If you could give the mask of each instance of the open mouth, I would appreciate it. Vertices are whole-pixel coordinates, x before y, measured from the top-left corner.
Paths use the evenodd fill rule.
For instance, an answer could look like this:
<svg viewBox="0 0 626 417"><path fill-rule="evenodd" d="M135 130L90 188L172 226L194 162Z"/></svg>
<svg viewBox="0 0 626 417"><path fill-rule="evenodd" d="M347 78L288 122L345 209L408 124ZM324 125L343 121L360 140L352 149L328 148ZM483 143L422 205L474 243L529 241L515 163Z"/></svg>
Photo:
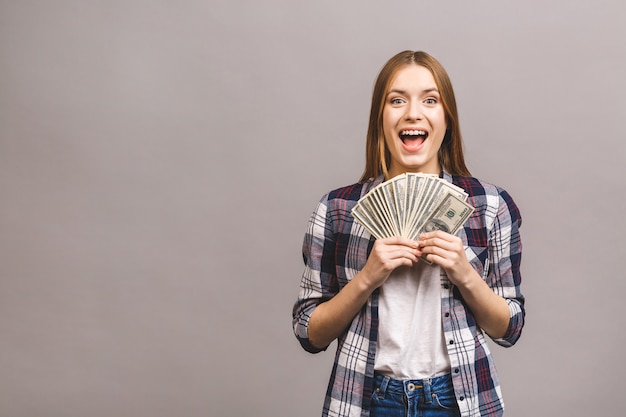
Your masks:
<svg viewBox="0 0 626 417"><path fill-rule="evenodd" d="M404 145L409 148L418 148L427 138L429 134L425 131L416 129L410 130L402 130L399 134L399 136Z"/></svg>

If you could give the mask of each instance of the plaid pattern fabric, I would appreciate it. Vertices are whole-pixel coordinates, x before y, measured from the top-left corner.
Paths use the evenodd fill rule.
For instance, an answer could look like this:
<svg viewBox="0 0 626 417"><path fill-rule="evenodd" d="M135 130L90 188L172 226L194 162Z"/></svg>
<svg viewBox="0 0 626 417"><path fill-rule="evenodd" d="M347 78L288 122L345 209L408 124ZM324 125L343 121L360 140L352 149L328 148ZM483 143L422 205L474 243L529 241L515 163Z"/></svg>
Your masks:
<svg viewBox="0 0 626 417"><path fill-rule="evenodd" d="M303 255L305 267L293 313L294 333L304 349L313 353L320 352L308 342L308 320L316 306L333 297L363 268L375 239L352 219L350 211L357 201L371 189L383 181L382 177L367 183L360 183L334 190L323 197L310 219L303 243ZM500 188L474 178L464 177L453 177L444 172L442 177L466 190L469 195L468 202L477 208L458 235L463 239L469 261L495 293L505 298L510 308L510 324L505 337L493 341L508 348L519 339L524 323L524 298L520 291L521 277L520 273L521 243L518 229L522 222L519 210L507 192ZM475 321L458 291L441 270L442 321L450 359L454 390L463 417L498 416L503 415L503 402L498 378L484 334ZM373 387L378 323L378 290L376 290L339 339L322 415L332 417L356 416L368 417Z"/></svg>

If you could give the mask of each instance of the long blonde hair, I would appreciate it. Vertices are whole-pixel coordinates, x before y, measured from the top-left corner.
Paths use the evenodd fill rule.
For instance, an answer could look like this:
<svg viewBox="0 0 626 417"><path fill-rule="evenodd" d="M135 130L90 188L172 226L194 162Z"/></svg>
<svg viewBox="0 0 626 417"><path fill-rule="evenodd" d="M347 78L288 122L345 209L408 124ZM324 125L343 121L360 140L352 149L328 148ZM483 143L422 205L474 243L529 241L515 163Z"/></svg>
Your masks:
<svg viewBox="0 0 626 417"><path fill-rule="evenodd" d="M359 182L364 182L382 175L387 176L390 162L390 154L384 139L382 118L386 95L392 80L399 68L409 64L416 64L429 70L432 74L440 94L447 122L447 129L438 154L439 163L449 174L467 176L471 175L464 161L463 146L455 97L451 82L447 73L441 64L433 57L426 52L418 51L404 51L397 54L388 61L381 70L374 86L366 143L366 160L365 169Z"/></svg>

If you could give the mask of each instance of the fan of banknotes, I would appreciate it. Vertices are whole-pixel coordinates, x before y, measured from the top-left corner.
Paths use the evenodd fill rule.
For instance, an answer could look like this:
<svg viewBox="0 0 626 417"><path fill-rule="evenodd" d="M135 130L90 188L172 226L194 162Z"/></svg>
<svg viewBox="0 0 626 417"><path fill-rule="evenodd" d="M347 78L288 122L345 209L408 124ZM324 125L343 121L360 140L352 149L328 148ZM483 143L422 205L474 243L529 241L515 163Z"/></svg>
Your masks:
<svg viewBox="0 0 626 417"><path fill-rule="evenodd" d="M416 240L424 232L436 230L442 230L455 235L475 209L466 202L467 194L464 190L435 175L419 173L404 173L380 184L375 187L359 200L352 210L352 214L356 221L378 239L394 236L401 236Z"/></svg>

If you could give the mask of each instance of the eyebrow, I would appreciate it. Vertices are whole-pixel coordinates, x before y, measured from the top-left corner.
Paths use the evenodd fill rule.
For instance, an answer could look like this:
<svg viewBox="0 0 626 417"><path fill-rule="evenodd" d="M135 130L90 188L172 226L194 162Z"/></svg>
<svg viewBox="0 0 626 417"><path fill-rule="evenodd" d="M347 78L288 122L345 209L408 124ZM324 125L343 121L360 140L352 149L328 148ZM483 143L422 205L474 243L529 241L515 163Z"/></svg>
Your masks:
<svg viewBox="0 0 626 417"><path fill-rule="evenodd" d="M435 87L431 88L429 88L421 91L422 94L426 94L430 93L435 92L439 93L438 89ZM387 96L393 93L406 94L406 92L405 90L395 89L391 89L387 94Z"/></svg>

